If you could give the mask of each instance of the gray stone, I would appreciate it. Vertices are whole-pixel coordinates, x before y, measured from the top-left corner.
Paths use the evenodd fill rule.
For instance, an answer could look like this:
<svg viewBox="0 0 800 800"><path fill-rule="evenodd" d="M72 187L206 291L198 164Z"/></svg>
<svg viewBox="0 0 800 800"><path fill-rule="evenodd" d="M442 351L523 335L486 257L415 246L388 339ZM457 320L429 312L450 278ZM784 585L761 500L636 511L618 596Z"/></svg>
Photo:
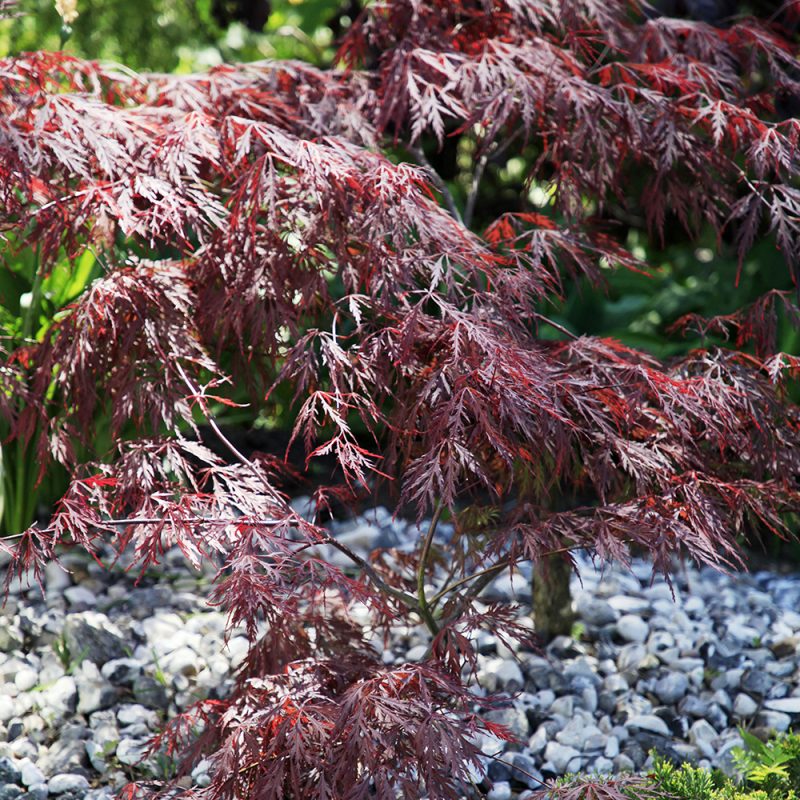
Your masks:
<svg viewBox="0 0 800 800"><path fill-rule="evenodd" d="M155 727L158 721L158 717L154 711L146 708L139 704L123 704L117 709L116 714L119 723L124 726L135 725L144 725L150 728Z"/></svg>
<svg viewBox="0 0 800 800"><path fill-rule="evenodd" d="M646 641L649 632L649 628L646 622L638 616L631 614L625 614L616 623L616 629L620 637L629 642L640 644Z"/></svg>
<svg viewBox="0 0 800 800"><path fill-rule="evenodd" d="M104 664L101 670L102 676L114 685L131 685L143 672L143 668L140 662L131 658L121 658L111 660Z"/></svg>
<svg viewBox="0 0 800 800"><path fill-rule="evenodd" d="M599 702L597 690L592 686L588 686L581 691L580 701L582 708L590 713L594 713L596 711Z"/></svg>
<svg viewBox="0 0 800 800"><path fill-rule="evenodd" d="M630 773L635 772L636 766L633 760L625 753L622 753L615 758L613 760L615 771L619 773Z"/></svg>
<svg viewBox="0 0 800 800"><path fill-rule="evenodd" d="M626 595L616 595L609 598L608 603L614 610L624 614L634 614L641 615L650 612L650 602L643 598Z"/></svg>
<svg viewBox="0 0 800 800"><path fill-rule="evenodd" d="M695 695L689 694L681 700L678 706L679 712L688 716L696 718L705 718L707 714L709 703L700 699Z"/></svg>
<svg viewBox="0 0 800 800"><path fill-rule="evenodd" d="M23 636L21 631L16 627L6 622L0 620L0 652L7 653L20 649L23 645Z"/></svg>
<svg viewBox="0 0 800 800"><path fill-rule="evenodd" d="M35 687L39 680L38 673L36 670L26 667L19 669L14 677L14 682L19 691L27 691Z"/></svg>
<svg viewBox="0 0 800 800"><path fill-rule="evenodd" d="M603 690L609 692L616 694L627 692L629 688L628 682L619 674L615 673L607 676L603 681Z"/></svg>
<svg viewBox="0 0 800 800"><path fill-rule="evenodd" d="M78 694L78 702L77 709L78 713L87 715L99 710L111 707L117 698L117 693L113 686L102 677L96 665L90 661L86 661L81 665L81 669L75 675L75 681Z"/></svg>
<svg viewBox="0 0 800 800"><path fill-rule="evenodd" d="M789 729L791 722L791 717L784 713L768 710L759 713L757 717L758 723L764 727L771 729L779 733L785 732Z"/></svg>
<svg viewBox="0 0 800 800"><path fill-rule="evenodd" d="M793 715L800 714L800 697L786 697L788 698L765 700L764 707L769 710Z"/></svg>
<svg viewBox="0 0 800 800"><path fill-rule="evenodd" d="M704 613L706 609L706 603L701 597L694 595L688 598L684 604L683 608L686 613L694 615L699 615Z"/></svg>
<svg viewBox="0 0 800 800"><path fill-rule="evenodd" d="M733 739L725 743L719 750L712 761L713 765L729 777L734 778L738 772L734 756L733 751L744 746L743 740L738 736Z"/></svg>
<svg viewBox="0 0 800 800"><path fill-rule="evenodd" d="M70 606L83 607L94 607L97 603L97 598L94 593L82 586L72 586L65 589L63 594Z"/></svg>
<svg viewBox="0 0 800 800"><path fill-rule="evenodd" d="M687 692L689 688L689 681L683 673L676 673L670 672L658 680L655 685L655 693L661 702L670 705L677 703Z"/></svg>
<svg viewBox="0 0 800 800"><path fill-rule="evenodd" d="M752 716L758 711L758 703L748 695L743 693L740 693L736 695L733 706L733 713L740 718L747 718Z"/></svg>
<svg viewBox="0 0 800 800"><path fill-rule="evenodd" d="M147 745L146 741L137 740L126 738L122 738L119 742L116 749L116 757L122 764L133 765L141 761L144 756Z"/></svg>
<svg viewBox="0 0 800 800"><path fill-rule="evenodd" d="M546 728L543 724L536 731L530 739L528 743L528 750L533 753L539 753L544 750L550 738Z"/></svg>
<svg viewBox="0 0 800 800"><path fill-rule="evenodd" d="M126 643L124 636L117 626L110 621L106 615L96 612L89 611L76 614L71 614L66 617L64 625L64 636L72 659L79 662L86 659L100 666L112 660L121 658L125 655Z"/></svg>
<svg viewBox="0 0 800 800"><path fill-rule="evenodd" d="M576 609L578 616L590 625L601 626L615 622L620 614L607 602L593 596L589 592L584 592L579 597L576 603Z"/></svg>
<svg viewBox="0 0 800 800"><path fill-rule="evenodd" d="M78 793L83 793L89 789L89 782L85 776L78 774L68 774L54 775L48 782L48 789L51 794Z"/></svg>
<svg viewBox="0 0 800 800"><path fill-rule="evenodd" d="M732 708L732 702L729 694L723 689L717 689L714 694L712 700L715 703L722 709L727 712L730 712Z"/></svg>
<svg viewBox="0 0 800 800"><path fill-rule="evenodd" d="M14 698L4 694L0 694L0 722L6 722L15 717L18 712Z"/></svg>
<svg viewBox="0 0 800 800"><path fill-rule="evenodd" d="M54 684L40 694L41 711L42 715L50 720L68 715L75 711L77 704L77 689L74 678L70 676L61 676Z"/></svg>
<svg viewBox="0 0 800 800"><path fill-rule="evenodd" d="M626 677L630 676L635 677L639 669L640 665L647 655L646 647L642 644L631 644L622 647L619 652L616 663L620 673Z"/></svg>
<svg viewBox="0 0 800 800"><path fill-rule="evenodd" d="M88 740L85 744L86 753L93 768L98 772L102 774L106 772L108 767L106 760L111 753L107 752L105 748L96 742Z"/></svg>
<svg viewBox="0 0 800 800"><path fill-rule="evenodd" d="M700 719L695 721L691 726L689 732L689 739L692 744L697 744L701 742L709 743L718 737L718 732L705 720Z"/></svg>
<svg viewBox="0 0 800 800"><path fill-rule="evenodd" d="M494 783L493 787L486 795L487 800L511 800L512 796L512 792L510 784L506 781L502 781Z"/></svg>
<svg viewBox="0 0 800 800"><path fill-rule="evenodd" d="M556 772L562 774L565 772L570 761L575 758L580 756L579 751L572 747L566 746L554 741L550 741L546 746L544 754L545 759L553 764Z"/></svg>
<svg viewBox="0 0 800 800"><path fill-rule="evenodd" d="M669 728L663 720L656 716L651 714L638 714L627 720L626 727L633 728L666 737L670 736Z"/></svg>
<svg viewBox="0 0 800 800"><path fill-rule="evenodd" d="M759 632L756 628L737 622L730 622L727 626L727 635L731 637L737 642L741 644L750 644L755 640L759 638Z"/></svg>
<svg viewBox="0 0 800 800"><path fill-rule="evenodd" d="M556 714L568 718L573 715L575 703L575 698L571 695L566 695L556 699L551 706L550 710L552 714Z"/></svg>
<svg viewBox="0 0 800 800"><path fill-rule="evenodd" d="M795 659L790 659L785 661L779 662L772 661L767 663L765 666L766 671L770 676L778 678L785 678L790 676L796 671L797 665Z"/></svg>
<svg viewBox="0 0 800 800"><path fill-rule="evenodd" d="M146 675L141 675L134 680L133 685L133 692L136 702L147 708L158 709L166 709L168 702L168 696L165 687L153 678Z"/></svg>
<svg viewBox="0 0 800 800"><path fill-rule="evenodd" d="M586 725L584 721L578 718L574 718L568 722L566 726L560 732L556 734L556 740L560 743L579 750L583 749L587 738L599 734L603 741L600 747L604 746L605 738L600 730L595 725Z"/></svg>
<svg viewBox="0 0 800 800"><path fill-rule="evenodd" d="M543 782L543 778L536 766L536 762L527 754L518 752L513 755L511 759L511 772L510 776L511 780L533 789L542 787Z"/></svg>
<svg viewBox="0 0 800 800"><path fill-rule="evenodd" d="M530 729L527 716L523 708L513 706L505 708L494 709L484 714L485 718L492 722L504 725L519 739L526 739L530 733Z"/></svg>
<svg viewBox="0 0 800 800"><path fill-rule="evenodd" d="M482 671L485 685L492 690L503 690L509 692L516 692L523 688L525 684L524 677L518 663L511 659L494 658L487 661Z"/></svg>
<svg viewBox="0 0 800 800"><path fill-rule="evenodd" d="M650 633L646 645L648 652L659 656L664 660L666 653L675 648L675 640L672 634L667 631L657 630Z"/></svg>
<svg viewBox="0 0 800 800"><path fill-rule="evenodd" d="M606 742L606 745L604 749L604 756L609 759L614 759L619 753L619 739L615 736L609 736Z"/></svg>
<svg viewBox="0 0 800 800"><path fill-rule="evenodd" d="M427 654L428 650L427 645L418 645L409 649L406 654L406 659L410 662L415 662L423 660Z"/></svg>
<svg viewBox="0 0 800 800"><path fill-rule="evenodd" d="M60 594L71 585L71 578L69 574L62 565L55 561L49 561L44 568L44 582L47 593Z"/></svg>
<svg viewBox="0 0 800 800"><path fill-rule="evenodd" d="M717 730L722 731L727 727L728 717L726 713L721 709L719 705L715 703L711 703L708 708L706 716L708 722L714 726Z"/></svg>
<svg viewBox="0 0 800 800"><path fill-rule="evenodd" d="M595 760L591 771L597 774L608 774L612 772L614 767L613 761L606 757L600 756Z"/></svg>
<svg viewBox="0 0 800 800"><path fill-rule="evenodd" d="M3 785L0 785L0 800L15 800L23 794L23 789L17 785L13 784L7 784Z"/></svg>
<svg viewBox="0 0 800 800"><path fill-rule="evenodd" d="M87 758L84 740L80 738L68 738L62 731L62 736L51 745L45 755L39 759L39 764L44 772L49 775L60 773L67 773L76 772L84 768L87 763Z"/></svg>
<svg viewBox="0 0 800 800"><path fill-rule="evenodd" d="M774 680L764 672L760 670L747 670L743 675L740 684L741 688L749 694L763 697L767 694L774 684Z"/></svg>
<svg viewBox="0 0 800 800"><path fill-rule="evenodd" d="M36 784L40 784L46 782L45 776L41 769L29 758L24 758L18 763L21 779L21 783L25 786L29 787Z"/></svg>
<svg viewBox="0 0 800 800"><path fill-rule="evenodd" d="M49 795L49 791L47 783L36 784L29 787L27 792L19 800L47 800Z"/></svg>
<svg viewBox="0 0 800 800"><path fill-rule="evenodd" d="M364 522L357 522L350 529L337 533L336 537L338 541L357 551L367 554L373 549L378 546L378 542L381 537L381 529L374 525Z"/></svg>
<svg viewBox="0 0 800 800"><path fill-rule="evenodd" d="M4 756L0 758L0 784L17 784L21 782L21 772L19 768L10 758Z"/></svg>
<svg viewBox="0 0 800 800"><path fill-rule="evenodd" d="M180 674L190 677L197 675L201 666L201 660L197 653L191 648L187 646L182 646L174 650L165 656L162 663L164 671L173 675Z"/></svg>

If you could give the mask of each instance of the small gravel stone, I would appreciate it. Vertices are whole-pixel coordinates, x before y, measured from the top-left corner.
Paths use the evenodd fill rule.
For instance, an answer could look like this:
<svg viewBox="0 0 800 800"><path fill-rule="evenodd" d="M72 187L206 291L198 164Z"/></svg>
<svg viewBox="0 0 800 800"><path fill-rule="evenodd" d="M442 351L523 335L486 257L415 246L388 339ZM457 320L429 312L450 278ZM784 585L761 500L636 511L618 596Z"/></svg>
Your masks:
<svg viewBox="0 0 800 800"><path fill-rule="evenodd" d="M137 677L143 673L143 667L141 663L132 658L122 658L111 660L104 664L101 670L102 676L114 685L129 685L133 683Z"/></svg>
<svg viewBox="0 0 800 800"><path fill-rule="evenodd" d="M41 694L40 698L42 713L51 720L68 715L75 711L78 699L76 683L72 676L63 676Z"/></svg>
<svg viewBox="0 0 800 800"><path fill-rule="evenodd" d="M800 697L787 697L789 698L766 700L764 703L764 707L769 710L793 715L800 714Z"/></svg>
<svg viewBox="0 0 800 800"><path fill-rule="evenodd" d="M0 800L14 800L23 794L23 789L17 785L13 784L0 785Z"/></svg>
<svg viewBox="0 0 800 800"><path fill-rule="evenodd" d="M125 655L126 643L121 630L103 614L91 610L77 614L67 615L64 625L64 636L72 658L87 659L100 667L111 660L121 658Z"/></svg>
<svg viewBox="0 0 800 800"><path fill-rule="evenodd" d="M16 764L9 758L5 756L0 757L0 784L18 784L21 780L21 772L17 764Z"/></svg>
<svg viewBox="0 0 800 800"><path fill-rule="evenodd" d="M740 718L747 718L753 716L758 709L758 703L748 695L743 693L736 694L733 707L733 713Z"/></svg>
<svg viewBox="0 0 800 800"><path fill-rule="evenodd" d="M7 722L17 715L17 707L13 697L6 695L0 694L0 722Z"/></svg>
<svg viewBox="0 0 800 800"><path fill-rule="evenodd" d="M143 758L146 748L146 741L135 740L127 738L123 738L117 743L116 753L116 757L122 764L129 765L133 765L139 762Z"/></svg>
<svg viewBox="0 0 800 800"><path fill-rule="evenodd" d="M158 709L163 709L167 707L169 701L166 689L162 684L152 677L145 675L141 675L133 681L132 689L136 702L147 708Z"/></svg>
<svg viewBox="0 0 800 800"><path fill-rule="evenodd" d="M512 696L505 708L487 702L482 717L507 725L520 741L510 746L489 735L479 739L496 800L520 799L540 784L523 780L523 770L538 779L580 769L602 773L643 768L653 747L671 760L730 770L741 722L759 731L785 730L800 719L800 692L794 697L800 644L800 575L725 576L691 567L675 578L675 596L644 562L634 560L630 572L611 564L600 574L582 554L576 555L582 581L574 580L575 609L585 628L579 640L559 636L540 655L520 646L505 646L489 631L475 637L481 691L500 691ZM173 548L162 559L165 567L178 573L156 584L136 587L126 574L106 575L87 560L64 558L71 575L47 565L45 606L29 603L28 595L17 593L0 628L0 742L0 755L14 757L28 791L20 800L47 800L48 780L76 774L98 788L59 791L60 800L110 800L127 776L118 769L138 763L148 738L162 723L155 710L174 713L200 697L224 698L232 686L231 675L249 653L250 641L236 630L224 646L225 615L203 608L197 574L184 567L181 554ZM381 511L379 517L329 523L334 534L349 542L366 558L369 547L410 547L419 531ZM429 650L429 636L419 627L401 626L388 644L375 642L385 664L422 660ZM530 581L529 571L513 582L496 581L492 597L525 599ZM65 631L71 667L69 676L50 643ZM0 800L15 800L21 785L0 778ZM201 789L211 779L207 765L192 774L193 785ZM370 622L369 609L355 610L353 619L364 626ZM488 758L502 753L509 766ZM530 622L524 608L519 619Z"/></svg>
<svg viewBox="0 0 800 800"><path fill-rule="evenodd" d="M540 772L537 768L535 760L526 754L517 752L511 757L511 770L510 779L529 788L540 788L543 783L543 778Z"/></svg>
<svg viewBox="0 0 800 800"><path fill-rule="evenodd" d="M510 784L506 781L501 781L494 784L492 789L486 794L487 800L511 800L512 796L512 792Z"/></svg>
<svg viewBox="0 0 800 800"><path fill-rule="evenodd" d="M0 652L7 653L17 650L22 647L23 641L23 637L21 631L17 628L7 623L0 621Z"/></svg>
<svg viewBox="0 0 800 800"><path fill-rule="evenodd" d="M602 626L616 621L620 614L611 606L609 602L596 598L589 593L582 593L578 598L576 605L576 610L579 617L589 624L597 626Z"/></svg>
<svg viewBox="0 0 800 800"><path fill-rule="evenodd" d="M704 742L708 743L717 738L718 734L716 730L705 720L696 720L691 726L689 732L689 739L691 743L696 744L700 742Z"/></svg>
<svg viewBox="0 0 800 800"><path fill-rule="evenodd" d="M415 662L422 661L426 656L428 649L427 645L418 645L408 650L406 654L406 659L411 662Z"/></svg>
<svg viewBox="0 0 800 800"><path fill-rule="evenodd" d="M745 692L752 695L763 696L767 694L774 684L774 680L764 672L759 670L747 670L742 677L740 685Z"/></svg>
<svg viewBox="0 0 800 800"><path fill-rule="evenodd" d="M629 642L640 644L646 641L649 631L647 623L639 616L632 614L624 614L616 623L616 629L621 638Z"/></svg>
<svg viewBox="0 0 800 800"><path fill-rule="evenodd" d="M150 710L139 704L127 704L119 707L116 714L119 723L124 726L135 725L139 724L148 727L154 727L157 723L157 716L154 711Z"/></svg>
<svg viewBox="0 0 800 800"><path fill-rule="evenodd" d="M524 688L525 680L519 665L516 661L509 659L498 659L489 659L482 671L483 681L489 690L501 690L512 693Z"/></svg>
<svg viewBox="0 0 800 800"><path fill-rule="evenodd" d="M19 763L20 779L22 784L29 787L36 784L46 783L46 779L44 774L40 768L29 758L23 758Z"/></svg>
<svg viewBox="0 0 800 800"><path fill-rule="evenodd" d="M689 688L689 682L685 675L681 673L669 673L657 681L655 688L655 693L661 702L670 705L677 703L687 692Z"/></svg>
<svg viewBox="0 0 800 800"><path fill-rule="evenodd" d="M568 764L575 758L580 756L580 752L572 747L562 745L557 742L552 741L547 744L545 749L544 756L546 760L552 763L557 773L562 774L566 771Z"/></svg>
<svg viewBox="0 0 800 800"><path fill-rule="evenodd" d="M97 603L97 598L94 593L82 586L71 586L64 590L63 594L67 601L72 606L94 607Z"/></svg>
<svg viewBox="0 0 800 800"><path fill-rule="evenodd" d="M14 683L19 691L27 691L35 687L39 680L37 671L31 668L23 667L16 674L14 678Z"/></svg>
<svg viewBox="0 0 800 800"><path fill-rule="evenodd" d="M78 774L68 774L54 775L47 783L48 789L50 793L55 795L69 793L84 793L89 787L89 782L85 776Z"/></svg>
<svg viewBox="0 0 800 800"><path fill-rule="evenodd" d="M527 715L523 709L519 707L513 706L508 708L496 709L488 712L484 715L488 720L502 725L506 727L519 739L526 739L530 733L530 727Z"/></svg>
<svg viewBox="0 0 800 800"><path fill-rule="evenodd" d="M670 736L670 730L664 721L660 718L654 715L648 714L640 714L634 716L627 721L626 727L630 728L634 728L667 737Z"/></svg>

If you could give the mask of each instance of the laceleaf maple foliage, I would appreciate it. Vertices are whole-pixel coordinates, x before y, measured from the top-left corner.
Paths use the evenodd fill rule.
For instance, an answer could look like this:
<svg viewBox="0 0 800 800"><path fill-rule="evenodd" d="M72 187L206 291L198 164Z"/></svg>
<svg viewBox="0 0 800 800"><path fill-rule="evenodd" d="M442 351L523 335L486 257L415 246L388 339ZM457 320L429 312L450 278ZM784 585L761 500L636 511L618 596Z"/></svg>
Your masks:
<svg viewBox="0 0 800 800"><path fill-rule="evenodd" d="M476 604L487 581L521 562L578 549L625 560L632 545L643 547L665 573L678 551L722 568L741 564L736 537L759 528L788 536L784 515L797 510L799 411L788 399L783 381L800 369L797 357L770 352L774 295L741 314L684 324L758 342L756 353L714 347L665 364L610 340L571 335L543 338L549 302L579 275L600 280L607 267L648 269L623 247L618 222L640 213L656 239L677 222L691 237L708 225L745 255L758 237L772 233L792 270L800 253L797 222L798 122L777 113L776 92L797 93L792 7L766 20L735 18L722 27L650 14L637 4L568 0L447 3L393 0L371 5L342 42L342 69L324 71L295 62L225 66L194 76L134 75L58 54L38 53L0 61L0 184L3 229L37 250L44 271L64 249L73 256L94 247L105 271L39 338L6 355L0 408L43 465L55 458L75 476L48 523L19 535L9 576L48 563L61 545L129 550L142 570L176 544L195 566L208 557L221 566L211 599L247 630L253 644L231 697L200 702L169 724L154 745L180 755L183 774L202 756L212 762L212 783L183 793L203 798L460 798L478 764L477 731L503 732L480 718L467 682L475 664L471 633L482 626L511 637L525 634L508 608ZM288 506L280 459L240 452L212 417L212 404L233 403L235 385L246 385L265 411L285 386L295 394L296 435L313 458L335 456L346 482L317 489L318 511L387 478L423 525L416 553L376 552L367 560ZM552 186L552 205L505 210L480 230L482 177L489 165L523 157L531 180ZM433 637L425 663L385 666L369 642L398 619L422 621ZM455 136L473 149L476 173L462 197L437 174L426 156ZM109 417L117 449L85 464L95 419ZM229 457L219 457L195 436L197 419L205 419ZM554 512L552 498L574 488L592 501ZM449 543L437 537L437 523L447 511L457 524ZM337 548L353 568L334 568L322 555ZM172 792L174 785L140 785L141 795Z"/></svg>

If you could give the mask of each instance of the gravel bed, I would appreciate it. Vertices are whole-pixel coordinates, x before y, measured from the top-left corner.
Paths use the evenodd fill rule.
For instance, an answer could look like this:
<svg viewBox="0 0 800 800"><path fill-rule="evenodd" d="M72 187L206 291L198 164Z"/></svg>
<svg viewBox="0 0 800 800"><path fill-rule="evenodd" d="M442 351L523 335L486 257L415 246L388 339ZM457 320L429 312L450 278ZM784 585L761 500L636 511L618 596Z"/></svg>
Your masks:
<svg viewBox="0 0 800 800"><path fill-rule="evenodd" d="M732 771L731 749L742 744L738 728L786 731L800 722L800 576L763 572L726 576L707 569L681 568L674 577L674 594L662 579L653 579L648 563L636 561L628 571L612 565L598 571L588 559L580 559L580 576L572 579L577 619L573 637L558 637L544 652L510 651L489 632L477 634L479 692L505 691L508 701L485 712L488 719L508 725L520 742L509 744L488 736L479 741L494 787L488 800L523 799L546 778L577 771L611 773L646 769L653 749L674 760ZM138 764L144 744L163 721L200 697L224 696L249 644L241 633L223 643L225 615L206 604L210 575L190 571L179 551L168 551L159 570L138 582L120 567L107 571L81 553L66 553L61 567L48 565L44 592L16 581L0 619L0 800L103 799L132 779L160 777L169 766L156 759ZM420 533L380 507L355 520L331 523L332 532L362 554L375 547L411 547ZM398 625L382 659L388 664L423 659L430 638L424 628ZM530 585L525 575L499 579L485 592L485 600L515 600L524 620L530 610ZM192 783L203 787L210 779L203 763L192 774Z"/></svg>

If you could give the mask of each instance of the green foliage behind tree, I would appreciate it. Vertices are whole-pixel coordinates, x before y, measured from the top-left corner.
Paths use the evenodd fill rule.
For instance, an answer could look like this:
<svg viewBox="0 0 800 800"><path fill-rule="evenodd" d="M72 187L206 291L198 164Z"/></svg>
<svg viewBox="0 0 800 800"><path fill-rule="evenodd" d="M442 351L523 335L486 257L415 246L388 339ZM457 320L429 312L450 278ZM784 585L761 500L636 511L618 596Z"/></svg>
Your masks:
<svg viewBox="0 0 800 800"><path fill-rule="evenodd" d="M348 23L347 11L338 0L314 0L302 3L279 0L263 4L266 21L262 28L253 30L247 26L260 18L237 13L237 5L213 0L78 0L79 15L72 26L72 33L64 49L84 57L121 63L135 70L188 72L226 62L295 58L320 64L329 61L333 55L333 28ZM16 19L0 21L0 54L11 55L24 51L61 49L62 22L52 0L22 0L19 8L22 13Z"/></svg>

